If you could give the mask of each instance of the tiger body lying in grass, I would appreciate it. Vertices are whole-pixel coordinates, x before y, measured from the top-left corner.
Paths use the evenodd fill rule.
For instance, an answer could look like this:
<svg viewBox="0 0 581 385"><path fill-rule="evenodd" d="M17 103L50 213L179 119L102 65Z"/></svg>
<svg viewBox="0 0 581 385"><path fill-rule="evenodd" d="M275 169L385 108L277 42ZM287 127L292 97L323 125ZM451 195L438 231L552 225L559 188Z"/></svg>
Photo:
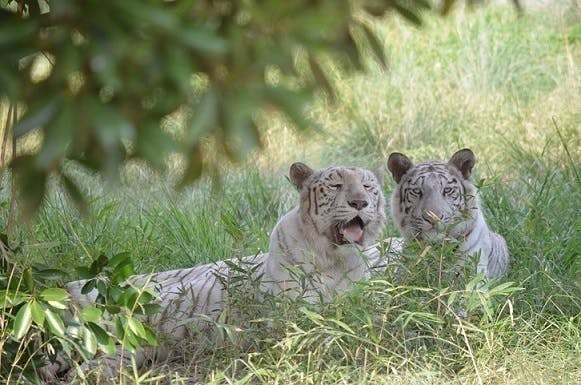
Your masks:
<svg viewBox="0 0 581 385"><path fill-rule="evenodd" d="M136 286L149 286L157 295L161 310L147 321L159 335L171 341L179 341L200 333L226 312L235 311L229 304L229 283L232 277L240 274L241 270L250 272L243 282L246 286L243 290L250 288L252 282L258 282L259 293L256 297L260 301L263 295L287 295L293 298L300 297L309 302L328 301L336 294L344 293L353 283L369 277L368 259L377 259L377 250L369 247L377 238L385 222L385 201L381 188L382 175L361 168L345 167L331 167L319 170L314 170L302 163L294 163L290 169L290 179L300 192L299 205L283 216L272 231L268 252L245 258L241 261L231 260L189 268L131 277L129 281ZM67 284L74 306L80 307L94 305L97 294L95 290L87 294L80 293L85 281L75 281ZM46 379L53 379L70 368L68 363L60 359L39 369L41 376ZM120 357L106 356L97 365L107 365L105 375L110 377L115 375L120 364ZM147 349L142 349L134 356L138 365L149 359ZM157 359L163 359L171 349L171 343L156 349Z"/></svg>
<svg viewBox="0 0 581 385"><path fill-rule="evenodd" d="M447 240L458 244L458 249L462 256L458 262L460 267L472 256L479 256L476 273L483 274L489 279L505 275L509 268L509 254L504 237L490 230L485 220L481 207L477 189L469 180L475 161L474 153L466 148L455 153L448 162L431 161L414 164L404 154L393 152L388 159L388 168L397 184L391 198L391 213L394 221L406 241L416 241L439 242Z"/></svg>

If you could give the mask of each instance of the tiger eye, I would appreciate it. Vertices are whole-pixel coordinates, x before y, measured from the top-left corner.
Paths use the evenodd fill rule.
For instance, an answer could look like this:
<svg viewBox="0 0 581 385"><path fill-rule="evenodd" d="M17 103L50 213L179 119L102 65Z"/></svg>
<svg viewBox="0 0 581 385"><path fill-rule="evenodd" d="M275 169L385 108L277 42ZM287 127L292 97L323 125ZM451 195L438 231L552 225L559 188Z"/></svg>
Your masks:
<svg viewBox="0 0 581 385"><path fill-rule="evenodd" d="M450 187L446 187L446 189L445 187L443 191L444 193L445 194L449 194L453 192L454 190L454 188Z"/></svg>

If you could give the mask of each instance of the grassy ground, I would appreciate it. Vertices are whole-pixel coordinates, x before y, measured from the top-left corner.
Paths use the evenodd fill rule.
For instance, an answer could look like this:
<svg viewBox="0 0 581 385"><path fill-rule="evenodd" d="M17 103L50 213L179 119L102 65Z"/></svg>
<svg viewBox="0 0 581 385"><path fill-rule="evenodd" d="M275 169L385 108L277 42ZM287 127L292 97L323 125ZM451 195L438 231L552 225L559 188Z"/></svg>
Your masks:
<svg viewBox="0 0 581 385"><path fill-rule="evenodd" d="M581 228L580 142L581 102L579 65L581 30L579 11L562 4L517 16L511 8L491 7L470 13L458 12L445 19L430 19L421 31L396 18L375 26L384 37L389 56L389 71L383 71L371 60L366 75L348 76L331 67L340 102L333 106L319 99L311 112L326 132L300 137L281 118L269 117L264 151L242 166L227 171L218 194L204 181L179 193L171 189L171 177L160 177L137 165L126 167L123 186L105 189L99 179L81 174L90 198L90 219L81 219L57 189L29 228L22 228L16 236L24 239L26 257L65 268L84 263L97 255L131 251L140 272L183 267L232 257L249 255L268 248L268 234L280 216L296 203L296 193L284 177L291 162L299 160L314 166L350 164L371 168L384 166L390 151L404 152L414 160L446 159L459 148L470 147L477 157L474 180L484 180L482 193L488 225L505 236L515 264L507 280L525 290L483 298L473 317L465 321L456 320L443 308L451 296L444 291L445 285L413 280L394 285L382 278L319 311L320 316L294 308L281 331L260 342L250 353L232 348L215 349L209 357L190 354L173 382L184 383L184 372L195 373L207 383L260 383L527 384L581 384L580 278ZM6 188L0 201L0 223L7 218ZM385 193L390 193L395 183L386 174ZM387 225L384 236L397 236L394 225Z"/></svg>

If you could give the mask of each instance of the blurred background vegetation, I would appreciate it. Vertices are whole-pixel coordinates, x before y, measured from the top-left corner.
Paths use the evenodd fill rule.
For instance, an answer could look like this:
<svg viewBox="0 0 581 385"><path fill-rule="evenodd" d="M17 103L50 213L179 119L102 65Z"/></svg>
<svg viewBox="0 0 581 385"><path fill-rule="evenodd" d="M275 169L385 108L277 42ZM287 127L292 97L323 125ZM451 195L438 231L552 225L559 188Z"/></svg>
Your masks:
<svg viewBox="0 0 581 385"><path fill-rule="evenodd" d="M412 23L421 24L421 12L433 9L427 0L345 1L145 1L129 0L104 4L98 1L73 2L58 0L3 0L0 10L0 68L1 96L9 104L3 139L2 166L8 164L15 174L25 214L31 214L42 202L49 175L59 176L70 196L80 205L85 205L78 184L64 168L65 161L79 164L114 181L119 179L120 168L127 160L139 159L162 171L170 155L178 156L183 165L179 184L184 185L196 179L205 171L216 175L220 164L240 161L263 144L266 125L260 120L274 111L280 111L299 130L315 130L317 125L304 111L316 90L324 90L332 100L335 95L327 74L330 64L351 70L363 70L362 50L370 48L378 62L386 66L383 43L377 37L372 21L388 14L398 14ZM433 11L444 11L455 2L446 1ZM14 154L10 154L12 139L17 142ZM181 124L169 124L177 119Z"/></svg>

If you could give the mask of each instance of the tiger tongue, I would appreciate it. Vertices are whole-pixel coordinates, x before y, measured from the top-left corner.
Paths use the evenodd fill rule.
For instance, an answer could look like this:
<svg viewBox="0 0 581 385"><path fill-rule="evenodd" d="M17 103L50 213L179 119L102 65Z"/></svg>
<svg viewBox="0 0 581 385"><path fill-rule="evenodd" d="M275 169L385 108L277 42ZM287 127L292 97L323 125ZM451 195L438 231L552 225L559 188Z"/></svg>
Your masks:
<svg viewBox="0 0 581 385"><path fill-rule="evenodd" d="M353 222L353 223L348 224L344 227L342 229L343 234L351 241L354 242L360 242L363 235L363 230L361 227L357 222Z"/></svg>

